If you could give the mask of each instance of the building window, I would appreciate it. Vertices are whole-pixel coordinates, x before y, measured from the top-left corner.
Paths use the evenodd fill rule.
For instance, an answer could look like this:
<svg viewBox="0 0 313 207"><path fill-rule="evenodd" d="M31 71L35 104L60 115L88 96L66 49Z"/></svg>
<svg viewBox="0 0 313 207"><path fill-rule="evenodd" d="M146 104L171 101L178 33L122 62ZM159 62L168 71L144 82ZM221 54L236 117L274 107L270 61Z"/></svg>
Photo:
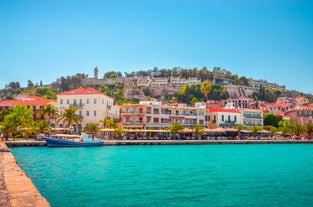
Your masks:
<svg viewBox="0 0 313 207"><path fill-rule="evenodd" d="M96 116L96 110L94 110L94 116Z"/></svg>
<svg viewBox="0 0 313 207"><path fill-rule="evenodd" d="M89 111L87 109L86 114L86 116L89 116Z"/></svg>
<svg viewBox="0 0 313 207"><path fill-rule="evenodd" d="M73 101L73 105L76 106L77 106L77 103L75 98Z"/></svg>
<svg viewBox="0 0 313 207"><path fill-rule="evenodd" d="M63 99L60 100L60 105L64 104L63 103Z"/></svg>
<svg viewBox="0 0 313 207"><path fill-rule="evenodd" d="M232 121L231 120L231 118L229 114L228 116L228 122Z"/></svg>
<svg viewBox="0 0 313 207"><path fill-rule="evenodd" d="M89 104L89 99L87 97L86 104Z"/></svg>
<svg viewBox="0 0 313 207"><path fill-rule="evenodd" d="M79 115L82 116L82 111L79 111Z"/></svg>
<svg viewBox="0 0 313 207"><path fill-rule="evenodd" d="M80 106L84 105L82 103L82 99L80 99L79 102L79 106Z"/></svg>
<svg viewBox="0 0 313 207"><path fill-rule="evenodd" d="M126 123L130 122L130 118L128 117L126 117L125 120L125 122L128 122Z"/></svg>
<svg viewBox="0 0 313 207"><path fill-rule="evenodd" d="M95 105L97 103L97 99L95 97L94 102Z"/></svg>
<svg viewBox="0 0 313 207"><path fill-rule="evenodd" d="M67 104L68 106L70 102L68 98L67 100Z"/></svg>
<svg viewBox="0 0 313 207"><path fill-rule="evenodd" d="M224 115L222 115L222 121L224 121Z"/></svg>
<svg viewBox="0 0 313 207"><path fill-rule="evenodd" d="M210 115L205 115L205 121L210 121Z"/></svg>
<svg viewBox="0 0 313 207"><path fill-rule="evenodd" d="M159 110L160 109L157 108L153 109L153 114L159 114Z"/></svg>

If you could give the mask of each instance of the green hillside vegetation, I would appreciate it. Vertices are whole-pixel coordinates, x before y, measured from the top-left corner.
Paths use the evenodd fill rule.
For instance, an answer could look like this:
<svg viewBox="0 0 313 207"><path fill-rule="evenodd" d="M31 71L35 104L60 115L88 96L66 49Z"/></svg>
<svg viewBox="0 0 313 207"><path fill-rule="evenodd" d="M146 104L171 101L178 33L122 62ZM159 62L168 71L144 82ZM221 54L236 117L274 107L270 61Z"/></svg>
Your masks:
<svg viewBox="0 0 313 207"><path fill-rule="evenodd" d="M214 67L211 71L204 67L200 69L196 68L189 69L185 68L175 67L171 69L159 69L155 66L153 69L145 70L141 70L130 72L124 72L124 77L121 72L109 71L104 73L103 78L126 78L138 76L145 76L167 78L178 77L184 79L193 78L197 78L201 80L201 82L207 81L209 83L209 87L208 91L201 90L201 85L185 85L180 87L178 93L171 95L165 94L161 97L154 96L151 87L143 86L130 86L126 84L117 83L104 85L89 85L114 98L114 103L119 104L130 102L138 102L138 100L125 100L123 94L124 88L129 87L137 87L141 89L147 97L161 99L170 102L178 102L192 104L197 101L213 100L223 100L229 97L225 86L217 84L212 84L214 78L220 78L230 80L234 85L245 86L249 86L249 80L244 76L239 76L219 67ZM50 85L34 84L29 80L26 88L22 88L19 82L10 82L4 89L0 91L0 99L12 99L21 93L33 94L44 98L55 99L57 93L77 88L82 86L82 80L89 77L87 74L77 73L76 75L60 77L58 82L55 82ZM305 94L295 91L280 91L268 88L261 88L259 92L255 93L251 98L262 101L275 102L278 97L282 95L292 97L299 95L305 95L312 100L312 95Z"/></svg>

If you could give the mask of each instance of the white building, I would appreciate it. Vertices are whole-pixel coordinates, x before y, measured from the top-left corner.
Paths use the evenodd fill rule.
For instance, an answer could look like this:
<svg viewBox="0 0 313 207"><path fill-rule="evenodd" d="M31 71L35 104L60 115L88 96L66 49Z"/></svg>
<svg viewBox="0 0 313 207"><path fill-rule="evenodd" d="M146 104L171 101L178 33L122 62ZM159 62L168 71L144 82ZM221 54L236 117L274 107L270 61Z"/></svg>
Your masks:
<svg viewBox="0 0 313 207"><path fill-rule="evenodd" d="M57 94L57 101L56 106L59 110L59 114L61 115L64 113L65 109L69 107L70 105L78 107L77 114L81 115L83 118L82 124L78 126L79 130L84 127L88 123L97 123L105 117L114 118L119 118L119 110L113 107L113 98L112 98L93 88L79 88L72 90L68 91ZM69 127L64 125L63 127ZM58 124L62 124L61 122Z"/></svg>
<svg viewBox="0 0 313 207"><path fill-rule="evenodd" d="M219 128L231 128L236 125L240 124L240 112L238 109L234 109L218 107L219 108L210 108L207 110L207 114L206 119L208 126L210 129Z"/></svg>
<svg viewBox="0 0 313 207"><path fill-rule="evenodd" d="M258 126L263 127L263 112L262 110L254 109L242 109L241 111L240 109L241 117L241 124L245 126L245 127Z"/></svg>

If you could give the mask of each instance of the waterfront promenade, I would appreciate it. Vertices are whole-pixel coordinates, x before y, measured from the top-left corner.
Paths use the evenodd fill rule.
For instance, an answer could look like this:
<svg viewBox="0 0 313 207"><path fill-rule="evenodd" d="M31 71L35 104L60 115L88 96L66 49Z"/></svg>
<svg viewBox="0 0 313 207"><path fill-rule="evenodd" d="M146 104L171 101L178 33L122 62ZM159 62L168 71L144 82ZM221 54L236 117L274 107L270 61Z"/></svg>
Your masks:
<svg viewBox="0 0 313 207"><path fill-rule="evenodd" d="M3 207L48 207L50 206L44 197L41 196L37 189L32 182L28 177L21 169L17 164L13 156L9 150L4 142L0 142L0 206Z"/></svg>
<svg viewBox="0 0 313 207"><path fill-rule="evenodd" d="M233 140L224 140L226 139L220 140L155 140L119 140L115 139L109 140L105 140L104 146L108 146L131 145L187 145L216 144L294 144L309 143L313 143L313 140L308 140L300 139L302 140L288 139L267 139L251 139L237 140L239 139ZM8 147L33 147L46 146L45 141L23 140L16 141L4 141Z"/></svg>

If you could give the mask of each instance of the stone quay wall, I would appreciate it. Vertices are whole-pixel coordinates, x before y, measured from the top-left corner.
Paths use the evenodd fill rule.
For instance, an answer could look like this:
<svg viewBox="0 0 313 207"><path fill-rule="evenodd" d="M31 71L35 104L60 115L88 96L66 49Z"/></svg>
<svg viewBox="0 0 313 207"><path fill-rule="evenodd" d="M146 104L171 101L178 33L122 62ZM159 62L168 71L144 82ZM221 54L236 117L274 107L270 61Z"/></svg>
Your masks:
<svg viewBox="0 0 313 207"><path fill-rule="evenodd" d="M7 207L20 207L24 206L31 207L48 207L50 206L46 199L42 196L41 196L39 192L30 179L17 164L13 156L9 150L6 144L0 140L0 206Z"/></svg>

